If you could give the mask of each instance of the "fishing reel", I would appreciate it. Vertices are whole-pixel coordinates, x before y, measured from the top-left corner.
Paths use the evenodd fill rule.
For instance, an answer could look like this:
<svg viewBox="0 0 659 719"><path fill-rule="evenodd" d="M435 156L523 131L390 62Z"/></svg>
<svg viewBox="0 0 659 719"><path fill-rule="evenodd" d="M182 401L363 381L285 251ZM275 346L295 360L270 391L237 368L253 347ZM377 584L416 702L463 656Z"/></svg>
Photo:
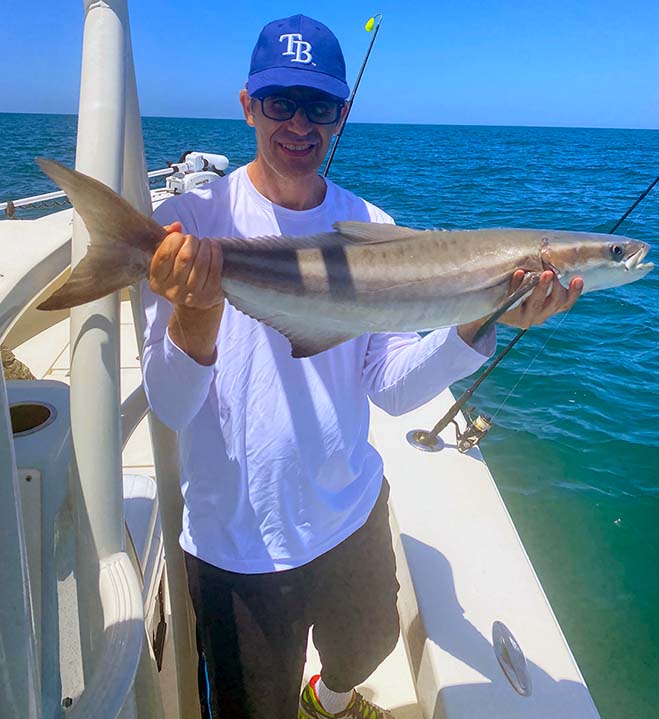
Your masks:
<svg viewBox="0 0 659 719"><path fill-rule="evenodd" d="M456 430L457 448L459 452L465 453L479 444L480 440L483 439L493 426L492 418L488 415L484 414L479 414L473 418L471 413L476 409L472 406L467 412L468 422L464 431L460 432L459 427L456 421L452 419L452 422L455 426Z"/></svg>
<svg viewBox="0 0 659 719"><path fill-rule="evenodd" d="M467 411L467 417L468 421L465 430L461 432L455 418L459 412L467 403L477 389L515 345L523 336L527 330L524 329L517 333L504 349L481 375L461 396L431 430L412 430L406 434L407 441L414 447L422 451L433 452L439 451L445 446L443 441L438 434L451 423L455 425L458 452L465 453L478 444L493 426L492 417L482 414L472 417L475 407L470 407Z"/></svg>
<svg viewBox="0 0 659 719"><path fill-rule="evenodd" d="M444 441L439 437L439 433L450 423L454 424L456 432L456 445L459 452L464 454L474 447L478 445L482 438L492 429L493 425L491 417L485 414L472 415L476 408L471 406L467 411L467 424L464 431L460 431L459 426L453 416L447 416L431 430L411 430L406 436L408 442L414 447L422 451L431 452L440 451L445 445Z"/></svg>

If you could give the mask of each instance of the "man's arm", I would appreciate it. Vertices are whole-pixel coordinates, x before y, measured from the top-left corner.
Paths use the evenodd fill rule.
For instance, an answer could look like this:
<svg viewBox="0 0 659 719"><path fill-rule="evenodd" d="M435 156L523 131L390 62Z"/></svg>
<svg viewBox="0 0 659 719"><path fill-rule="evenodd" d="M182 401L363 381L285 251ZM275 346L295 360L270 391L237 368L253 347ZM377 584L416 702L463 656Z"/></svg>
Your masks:
<svg viewBox="0 0 659 719"><path fill-rule="evenodd" d="M150 291L145 289L146 324L143 369L145 390L152 409L163 422L175 430L182 428L196 415L206 399L212 381L217 339L225 299L221 287L222 255L218 245L208 240L202 240L181 233L181 224L176 222L166 228L170 232L157 250L151 264L149 278Z"/></svg>
<svg viewBox="0 0 659 719"><path fill-rule="evenodd" d="M423 405L456 381L476 371L494 350L495 340L493 327L478 343L480 352L462 340L455 326L434 331L422 337L415 333L383 334L370 335L363 371L363 377L368 396L377 405L393 416L401 415Z"/></svg>
<svg viewBox="0 0 659 719"><path fill-rule="evenodd" d="M422 338L415 334L393 335L371 335L365 361L364 376L369 396L377 405L396 416L412 410L428 401L452 384L476 371L495 350L494 328L474 344L474 336L487 318L453 328L435 331ZM504 314L499 321L522 328L540 324L555 313L570 310L583 288L583 281L579 278L573 279L568 290L562 287L549 270L543 274L538 285L528 298L516 308ZM521 270L514 273L511 283L511 293L522 284L525 273Z"/></svg>

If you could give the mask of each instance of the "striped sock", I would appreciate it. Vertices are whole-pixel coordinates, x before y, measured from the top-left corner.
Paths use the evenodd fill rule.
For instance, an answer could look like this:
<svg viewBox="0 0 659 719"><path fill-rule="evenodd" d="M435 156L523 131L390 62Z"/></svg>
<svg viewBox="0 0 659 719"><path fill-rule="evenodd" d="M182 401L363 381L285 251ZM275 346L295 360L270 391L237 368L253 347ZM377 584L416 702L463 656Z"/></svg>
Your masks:
<svg viewBox="0 0 659 719"><path fill-rule="evenodd" d="M345 710L349 704L353 696L353 690L342 693L338 693L331 690L324 684L322 678L318 677L317 681L313 687L317 697L321 705L325 711L331 714L337 714Z"/></svg>

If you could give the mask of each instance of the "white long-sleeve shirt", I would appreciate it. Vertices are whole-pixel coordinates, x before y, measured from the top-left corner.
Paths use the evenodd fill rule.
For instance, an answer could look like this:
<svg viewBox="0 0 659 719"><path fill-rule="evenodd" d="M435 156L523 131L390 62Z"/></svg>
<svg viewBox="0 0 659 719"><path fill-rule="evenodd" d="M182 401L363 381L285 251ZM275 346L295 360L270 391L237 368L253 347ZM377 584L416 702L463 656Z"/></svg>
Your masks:
<svg viewBox="0 0 659 719"><path fill-rule="evenodd" d="M415 333L363 335L310 358L292 359L288 339L226 303L217 340L217 359L213 366L201 366L173 343L166 330L172 306L145 287L146 325L143 368L145 389L152 409L165 424L178 431L184 514L180 543L186 551L215 566L240 573L258 573L297 567L333 548L364 524L380 492L383 472L382 458L368 442L369 399L395 416L422 405L453 382L474 372L493 350L493 333L484 339L483 355L462 341L454 328L438 330L422 338ZM329 230L334 222L344 220L393 222L383 211L328 181L324 203L310 210L294 211L273 204L254 188L244 167L208 185L165 202L153 216L164 225L179 219L187 232L199 237L287 235L306 235Z"/></svg>

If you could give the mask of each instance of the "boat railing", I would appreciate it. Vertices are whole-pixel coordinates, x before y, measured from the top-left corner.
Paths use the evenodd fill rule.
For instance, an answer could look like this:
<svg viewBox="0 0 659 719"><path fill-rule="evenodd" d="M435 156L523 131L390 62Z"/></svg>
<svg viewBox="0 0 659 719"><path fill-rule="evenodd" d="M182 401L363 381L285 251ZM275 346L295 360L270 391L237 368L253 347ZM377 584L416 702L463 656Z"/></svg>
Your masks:
<svg viewBox="0 0 659 719"><path fill-rule="evenodd" d="M65 191L57 191L55 192L45 193L33 196L0 202L0 213L4 212L8 218L15 218L16 210L20 208L25 209L53 209L59 207L71 206ZM155 183L160 181L170 175L174 174L175 168L169 167L148 172L147 175L150 183Z"/></svg>

